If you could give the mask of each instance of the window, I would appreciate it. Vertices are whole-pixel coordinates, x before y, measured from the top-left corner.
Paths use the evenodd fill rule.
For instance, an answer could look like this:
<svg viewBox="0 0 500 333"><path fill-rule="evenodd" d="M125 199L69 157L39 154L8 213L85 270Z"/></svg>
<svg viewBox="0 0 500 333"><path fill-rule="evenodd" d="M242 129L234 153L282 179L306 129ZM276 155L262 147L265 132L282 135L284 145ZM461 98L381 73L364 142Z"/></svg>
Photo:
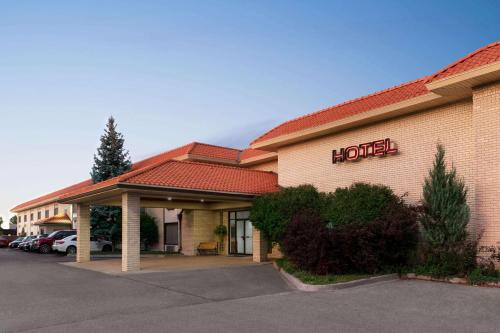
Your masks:
<svg viewBox="0 0 500 333"><path fill-rule="evenodd" d="M30 221L33 221L34 219L34 213L30 213Z"/></svg>
<svg viewBox="0 0 500 333"><path fill-rule="evenodd" d="M38 211L37 216L37 220L40 220L41 218L41 211Z"/></svg>
<svg viewBox="0 0 500 333"><path fill-rule="evenodd" d="M58 215L58 213L59 211L57 206L55 206L54 209L54 215Z"/></svg>
<svg viewBox="0 0 500 333"><path fill-rule="evenodd" d="M24 215L24 222L27 222L27 215Z"/></svg>
<svg viewBox="0 0 500 333"><path fill-rule="evenodd" d="M49 209L45 210L45 218L48 218L49 216L49 210L47 210Z"/></svg>

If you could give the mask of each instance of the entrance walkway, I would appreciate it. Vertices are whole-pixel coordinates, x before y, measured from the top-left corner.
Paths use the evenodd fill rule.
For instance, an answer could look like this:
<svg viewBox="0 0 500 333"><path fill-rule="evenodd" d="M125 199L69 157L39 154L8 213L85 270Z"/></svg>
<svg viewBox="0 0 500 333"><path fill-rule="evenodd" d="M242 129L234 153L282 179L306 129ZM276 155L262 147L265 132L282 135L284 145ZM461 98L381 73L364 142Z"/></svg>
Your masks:
<svg viewBox="0 0 500 333"><path fill-rule="evenodd" d="M252 257L204 256L194 256L172 255L156 256L142 256L140 264L141 270L133 273L141 273L162 272L192 270L239 266L260 265L252 261ZM114 258L110 259L100 259L82 263L73 262L61 263L65 265L78 268L91 270L108 274L126 274L121 271L121 259Z"/></svg>

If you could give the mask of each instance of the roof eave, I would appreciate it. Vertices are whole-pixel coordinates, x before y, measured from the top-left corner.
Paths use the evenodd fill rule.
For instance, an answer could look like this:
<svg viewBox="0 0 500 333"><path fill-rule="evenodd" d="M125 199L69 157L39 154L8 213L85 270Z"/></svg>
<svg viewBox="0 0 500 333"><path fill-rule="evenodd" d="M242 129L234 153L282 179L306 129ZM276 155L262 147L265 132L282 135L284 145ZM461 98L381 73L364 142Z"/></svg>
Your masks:
<svg viewBox="0 0 500 333"><path fill-rule="evenodd" d="M444 96L451 96L464 97L472 94L472 88L500 80L500 60L492 63L480 66L463 72L426 83L426 87L428 90Z"/></svg>
<svg viewBox="0 0 500 333"><path fill-rule="evenodd" d="M250 166L268 162L273 161L278 159L278 154L275 152L270 152L268 153L267 153L252 157L244 159L241 160L240 165L245 166Z"/></svg>
<svg viewBox="0 0 500 333"><path fill-rule="evenodd" d="M395 117L444 104L457 99L456 97L443 96L430 92L401 102L392 104L354 115L318 126L313 127L261 141L255 142L251 144L251 148L272 151L276 151L281 147L309 140L330 134L336 133L341 131Z"/></svg>

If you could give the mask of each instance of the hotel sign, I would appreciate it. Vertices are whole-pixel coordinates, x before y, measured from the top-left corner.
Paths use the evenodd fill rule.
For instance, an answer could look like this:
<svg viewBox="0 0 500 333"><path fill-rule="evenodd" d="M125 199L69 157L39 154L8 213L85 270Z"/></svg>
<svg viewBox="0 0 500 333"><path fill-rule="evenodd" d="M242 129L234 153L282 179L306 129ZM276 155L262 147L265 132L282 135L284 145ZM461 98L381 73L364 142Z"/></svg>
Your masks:
<svg viewBox="0 0 500 333"><path fill-rule="evenodd" d="M348 161L356 161L362 158L366 158L372 156L381 156L392 155L397 154L398 150L388 137L387 139L378 140L371 142L351 146L337 150L332 150L332 163L334 164L343 162Z"/></svg>

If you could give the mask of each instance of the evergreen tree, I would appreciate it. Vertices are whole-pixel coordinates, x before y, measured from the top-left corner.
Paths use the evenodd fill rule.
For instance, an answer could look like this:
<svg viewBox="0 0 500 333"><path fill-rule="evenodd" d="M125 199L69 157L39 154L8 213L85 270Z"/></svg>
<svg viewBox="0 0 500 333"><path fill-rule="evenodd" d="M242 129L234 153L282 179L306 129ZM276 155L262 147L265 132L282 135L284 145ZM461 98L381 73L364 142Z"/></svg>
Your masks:
<svg viewBox="0 0 500 333"><path fill-rule="evenodd" d="M475 242L468 240L467 226L470 218L470 212L467 202L467 190L463 181L457 175L454 166L447 172L445 161L445 149L438 143L433 167L425 181L423 189L423 212L420 219L422 227L422 246L425 264L433 267L434 274L443 276L457 274L463 274L475 265Z"/></svg>
<svg viewBox="0 0 500 333"><path fill-rule="evenodd" d="M10 223L14 225L17 225L17 215L15 215L10 218Z"/></svg>
<svg viewBox="0 0 500 333"><path fill-rule="evenodd" d="M105 132L100 139L100 146L97 150L97 154L94 155L94 164L90 173L93 182L96 183L118 176L130 170L132 164L128 152L124 147L124 140L123 135L116 130L116 125L114 117L110 117L106 126ZM121 223L121 208L117 207L99 206L94 206L91 210L91 220L92 230L94 234L104 234L109 236L114 225Z"/></svg>

